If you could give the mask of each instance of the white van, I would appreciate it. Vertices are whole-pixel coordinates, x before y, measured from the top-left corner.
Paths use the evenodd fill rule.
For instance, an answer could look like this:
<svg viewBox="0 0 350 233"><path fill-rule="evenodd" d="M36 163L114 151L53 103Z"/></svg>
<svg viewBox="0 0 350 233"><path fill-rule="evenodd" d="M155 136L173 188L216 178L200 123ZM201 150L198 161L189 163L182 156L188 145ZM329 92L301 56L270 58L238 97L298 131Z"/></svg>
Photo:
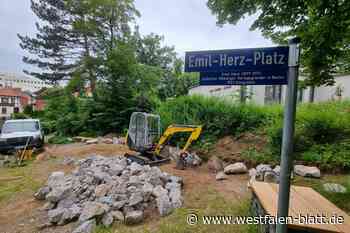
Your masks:
<svg viewBox="0 0 350 233"><path fill-rule="evenodd" d="M1 143L0 148L1 151L7 151L12 149L17 146L22 146L26 144L29 137L30 139L28 145L35 148L41 148L44 144L44 135L41 127L40 120L36 119L22 119L20 120L7 120L3 125L1 131L0 139Z"/></svg>

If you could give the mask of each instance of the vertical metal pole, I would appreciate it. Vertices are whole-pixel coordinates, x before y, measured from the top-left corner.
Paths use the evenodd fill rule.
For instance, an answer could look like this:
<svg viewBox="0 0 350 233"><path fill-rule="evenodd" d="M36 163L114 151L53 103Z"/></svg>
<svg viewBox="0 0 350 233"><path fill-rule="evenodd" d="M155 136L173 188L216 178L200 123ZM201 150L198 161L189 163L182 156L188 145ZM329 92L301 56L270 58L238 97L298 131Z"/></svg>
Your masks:
<svg viewBox="0 0 350 233"><path fill-rule="evenodd" d="M297 97L297 84L298 80L299 58L299 48L300 38L295 38L289 41L289 61L288 84L285 105L284 123L281 156L281 168L279 189L278 198L278 210L277 215L278 219L283 218L288 216L290 191L290 180L293 158L292 160L293 152L293 140L295 124L296 107ZM277 224L277 233L287 233L288 228L286 224Z"/></svg>

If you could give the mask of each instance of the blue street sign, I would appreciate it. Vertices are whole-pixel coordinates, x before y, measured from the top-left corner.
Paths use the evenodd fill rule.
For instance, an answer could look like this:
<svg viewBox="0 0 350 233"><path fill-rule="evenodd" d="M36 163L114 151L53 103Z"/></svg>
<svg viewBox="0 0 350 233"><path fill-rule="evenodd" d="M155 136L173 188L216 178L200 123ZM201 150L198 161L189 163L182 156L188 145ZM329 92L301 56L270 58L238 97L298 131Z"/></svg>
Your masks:
<svg viewBox="0 0 350 233"><path fill-rule="evenodd" d="M200 73L200 85L281 85L288 84L287 75L287 71L283 70L277 70L279 69L271 71L234 71L222 72Z"/></svg>
<svg viewBox="0 0 350 233"><path fill-rule="evenodd" d="M188 52L186 53L185 62L185 72L201 72L201 85L268 85L287 84L288 59L289 51L289 47L270 47L268 48L258 48L246 49L226 50L208 51Z"/></svg>

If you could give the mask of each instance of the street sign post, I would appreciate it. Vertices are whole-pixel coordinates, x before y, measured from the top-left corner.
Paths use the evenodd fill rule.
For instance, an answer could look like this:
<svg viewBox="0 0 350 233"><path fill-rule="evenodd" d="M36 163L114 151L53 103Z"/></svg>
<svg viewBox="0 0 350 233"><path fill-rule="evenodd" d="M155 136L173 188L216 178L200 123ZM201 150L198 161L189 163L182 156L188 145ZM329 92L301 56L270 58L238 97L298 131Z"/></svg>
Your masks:
<svg viewBox="0 0 350 233"><path fill-rule="evenodd" d="M289 81L287 91L285 107L284 120L283 133L281 153L281 165L280 180L278 196L278 206L277 215L278 219L287 217L289 212L290 188L290 183L291 173L293 162L293 152L295 120L296 111L297 93L298 74L299 68L299 60L300 54L299 47L300 39L296 38L289 41L289 59L288 63L289 68L288 77ZM287 233L288 229L286 224L277 224L277 233Z"/></svg>
<svg viewBox="0 0 350 233"><path fill-rule="evenodd" d="M293 141L295 122L299 60L299 48L300 38L295 38L290 41L289 46L281 47L259 48L247 49L227 50L187 52L185 59L185 72L200 72L200 85L279 85L288 84L286 97L281 155L281 168L279 189L278 208L277 216L282 222L277 223L277 233L287 233L287 226L283 218L288 217L290 189L290 178L293 160L292 158L293 150Z"/></svg>

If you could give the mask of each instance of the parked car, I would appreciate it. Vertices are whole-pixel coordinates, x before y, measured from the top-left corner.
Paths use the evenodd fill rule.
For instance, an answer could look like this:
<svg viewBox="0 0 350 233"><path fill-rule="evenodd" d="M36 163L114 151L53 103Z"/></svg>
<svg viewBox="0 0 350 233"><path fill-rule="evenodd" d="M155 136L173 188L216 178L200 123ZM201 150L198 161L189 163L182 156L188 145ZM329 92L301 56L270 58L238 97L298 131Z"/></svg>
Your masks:
<svg viewBox="0 0 350 233"><path fill-rule="evenodd" d="M36 119L23 119L19 120L6 120L1 130L0 139L0 152L5 153L14 149L17 147L22 147L26 145L33 148L38 149L42 148L44 144L44 134L41 127L40 120Z"/></svg>

